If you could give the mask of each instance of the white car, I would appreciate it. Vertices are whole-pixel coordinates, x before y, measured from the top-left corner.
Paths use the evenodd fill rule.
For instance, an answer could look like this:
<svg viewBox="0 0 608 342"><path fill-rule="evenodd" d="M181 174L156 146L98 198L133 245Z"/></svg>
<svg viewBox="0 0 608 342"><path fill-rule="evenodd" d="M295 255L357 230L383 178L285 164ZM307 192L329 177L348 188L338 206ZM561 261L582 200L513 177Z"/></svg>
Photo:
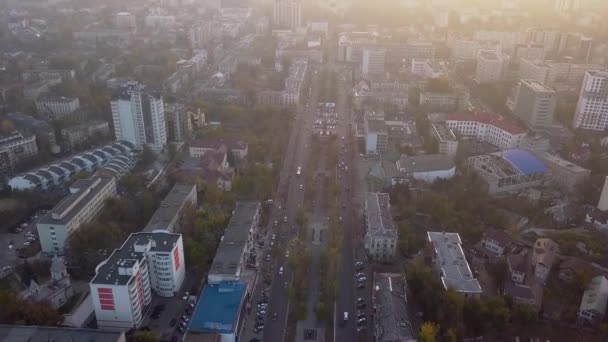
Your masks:
<svg viewBox="0 0 608 342"><path fill-rule="evenodd" d="M279 271L279 275L283 275L284 270L283 267L280 267Z"/></svg>
<svg viewBox="0 0 608 342"><path fill-rule="evenodd" d="M303 190L303 184L300 184L299 187L300 190Z"/></svg>
<svg viewBox="0 0 608 342"><path fill-rule="evenodd" d="M189 292L185 292L183 297L182 298L183 300L187 300L189 296Z"/></svg>

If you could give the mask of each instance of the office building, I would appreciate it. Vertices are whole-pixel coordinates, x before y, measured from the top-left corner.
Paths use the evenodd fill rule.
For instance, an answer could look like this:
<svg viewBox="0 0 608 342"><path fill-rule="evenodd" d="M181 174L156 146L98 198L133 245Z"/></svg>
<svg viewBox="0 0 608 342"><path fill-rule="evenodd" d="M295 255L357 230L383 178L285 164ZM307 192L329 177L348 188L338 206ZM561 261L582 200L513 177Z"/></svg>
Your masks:
<svg viewBox="0 0 608 342"><path fill-rule="evenodd" d="M553 119L557 101L556 92L544 84L534 80L521 80L516 90L514 105L512 110L514 114L525 122L529 128L536 129L553 125Z"/></svg>
<svg viewBox="0 0 608 342"><path fill-rule="evenodd" d="M511 63L519 64L522 58L529 60L545 60L545 47L541 44L518 44L515 45L511 60Z"/></svg>
<svg viewBox="0 0 608 342"><path fill-rule="evenodd" d="M431 91L424 91L420 93L420 100L419 105L429 111L440 111L447 112L465 110L468 105L469 96L467 92L461 89L456 88L446 92L438 91L439 92Z"/></svg>
<svg viewBox="0 0 608 342"><path fill-rule="evenodd" d="M426 78L432 78L432 79L445 77L446 73L444 69L437 61L429 59L412 59L411 66L411 72L416 75Z"/></svg>
<svg viewBox="0 0 608 342"><path fill-rule="evenodd" d="M518 78L532 80L543 83L549 82L549 76L551 71L551 67L545 61L541 60L533 60L525 58L521 58L518 69Z"/></svg>
<svg viewBox="0 0 608 342"><path fill-rule="evenodd" d="M585 63L589 63L589 62L592 56L593 40L593 39L589 37L580 37L578 46L576 50L575 56L577 61Z"/></svg>
<svg viewBox="0 0 608 342"><path fill-rule="evenodd" d="M124 331L116 332L104 331L96 329L87 329L63 327L53 327L26 325L0 325L0 341L7 342L17 341L40 342L93 342L126 342L127 340Z"/></svg>
<svg viewBox="0 0 608 342"><path fill-rule="evenodd" d="M140 149L146 144L155 151L161 151L165 147L167 140L163 98L158 94L146 91L144 86L135 81L130 81L125 84L113 95L111 103L112 114L116 139L130 142Z"/></svg>
<svg viewBox="0 0 608 342"><path fill-rule="evenodd" d="M484 30L474 31L473 39L481 41L498 41L500 44L500 52L510 54L513 50L516 45L525 43L527 37L525 32L517 31L502 31Z"/></svg>
<svg viewBox="0 0 608 342"><path fill-rule="evenodd" d="M120 12L115 14L114 19L114 23L117 28L126 29L135 29L136 27L136 19L134 15L132 13L128 12Z"/></svg>
<svg viewBox="0 0 608 342"><path fill-rule="evenodd" d="M368 76L384 76L385 63L386 49L381 47L376 46L374 47L367 47L363 49L363 53L361 67L361 71L363 75Z"/></svg>
<svg viewBox="0 0 608 342"><path fill-rule="evenodd" d="M478 174L485 183L487 192L491 195L513 194L528 188L542 185L545 179L547 169L543 163L527 151L515 149L489 154L474 156L468 158L468 164L470 168Z"/></svg>
<svg viewBox="0 0 608 342"><path fill-rule="evenodd" d="M290 29L294 31L301 27L302 22L301 15L302 10L301 5L301 0L274 0L274 24L275 28L285 28Z"/></svg>
<svg viewBox="0 0 608 342"><path fill-rule="evenodd" d="M366 195L365 209L366 227L364 246L369 257L376 261L392 261L396 255L398 239L398 231L394 224L391 214L390 207L389 194L385 193L378 193L368 192Z"/></svg>
<svg viewBox="0 0 608 342"><path fill-rule="evenodd" d="M579 310L579 319L593 324L603 321L608 305L608 280L604 275L600 275L593 278L584 293L581 302Z"/></svg>
<svg viewBox="0 0 608 342"><path fill-rule="evenodd" d="M428 243L432 252L432 269L440 278L445 290L450 289L467 297L480 297L482 293L481 287L478 281L473 274L465 257L462 247L462 242L458 233L438 232L433 232L429 231L427 234Z"/></svg>
<svg viewBox="0 0 608 342"><path fill-rule="evenodd" d="M14 191L21 191L28 190L45 191L69 182L74 176L82 172L101 172L117 178L122 177L134 167L136 160L134 154L134 146L128 142L122 141L118 141L93 150L73 155L62 160L37 168L11 178L7 185Z"/></svg>
<svg viewBox="0 0 608 342"><path fill-rule="evenodd" d="M165 232L141 232L130 235L119 249L115 249L110 256L96 267L96 275L89 284L98 327L105 330L127 330L140 327L152 298L152 294L156 294L162 297L171 297L179 292L185 277L185 264L182 235Z"/></svg>
<svg viewBox="0 0 608 342"><path fill-rule="evenodd" d="M531 31L531 40L533 43L543 45L545 52L545 57L554 58L558 54L562 34L559 30L555 29L539 29Z"/></svg>
<svg viewBox="0 0 608 342"><path fill-rule="evenodd" d="M48 96L41 96L36 98L35 103L38 114L43 117L49 120L56 120L71 115L77 111L80 107L79 99L76 97L52 96L46 95Z"/></svg>
<svg viewBox="0 0 608 342"><path fill-rule="evenodd" d="M486 41L472 40L461 39L454 42L452 48L452 56L455 60L460 61L471 61L476 59L479 52L484 51L491 51L500 52L500 42L495 40Z"/></svg>
<svg viewBox="0 0 608 342"><path fill-rule="evenodd" d="M62 139L61 144L63 149L72 150L80 144L90 141L94 141L101 138L105 138L110 136L110 129L108 121L98 120L91 120L84 123L73 126L62 128L60 132Z"/></svg>
<svg viewBox="0 0 608 342"><path fill-rule="evenodd" d="M91 221L102 210L106 199L116 195L116 180L112 177L106 177L92 176L88 178L76 181L69 189L70 194L65 198L50 211L39 219L36 225L37 231L39 235L42 252L46 254L62 254L66 246L69 236L77 230L83 225Z"/></svg>
<svg viewBox="0 0 608 342"><path fill-rule="evenodd" d="M588 71L585 75L576 108L573 120L573 127L578 128L597 131L604 131L608 125L608 72L604 71Z"/></svg>
<svg viewBox="0 0 608 342"><path fill-rule="evenodd" d="M526 130L497 114L489 112L459 112L455 113L449 113L445 118L446 126L455 133L462 136L474 138L491 144L502 150L517 148L526 135Z"/></svg>
<svg viewBox="0 0 608 342"><path fill-rule="evenodd" d="M406 299L406 283L405 278L402 274L380 273L374 273L372 299L374 311L373 320L373 325L375 341L382 342L400 341L407 342L417 341L415 337L417 334L410 321L412 318L408 312L409 310Z"/></svg>
<svg viewBox="0 0 608 342"><path fill-rule="evenodd" d="M0 137L0 176L4 178L13 174L20 163L30 160L38 155L38 148L36 142L36 136L34 135L25 136L17 131L13 132Z"/></svg>
<svg viewBox="0 0 608 342"><path fill-rule="evenodd" d="M237 203L229 222L225 230L208 273L207 278L209 284L219 284L225 282L235 282L242 281L241 276L249 256L254 240L260 216L260 202L242 201Z"/></svg>
<svg viewBox="0 0 608 342"><path fill-rule="evenodd" d="M591 172L590 170L564 159L557 155L546 152L538 155L551 172L551 179L566 191L573 192L590 177Z"/></svg>
<svg viewBox="0 0 608 342"><path fill-rule="evenodd" d="M180 220L185 209L189 207L193 210L197 210L197 186L193 184L177 183L165 197L158 208L152 216L142 231L147 232L166 231L172 233L180 233Z"/></svg>
<svg viewBox="0 0 608 342"><path fill-rule="evenodd" d="M368 119L367 116L364 120L365 140L366 150L366 154L381 154L386 152L388 144L388 133L386 125L384 120L372 119Z"/></svg>
<svg viewBox="0 0 608 342"><path fill-rule="evenodd" d="M502 80L507 67L506 56L492 51L480 51L477 57L477 62L475 74L475 80L478 84L498 82Z"/></svg>

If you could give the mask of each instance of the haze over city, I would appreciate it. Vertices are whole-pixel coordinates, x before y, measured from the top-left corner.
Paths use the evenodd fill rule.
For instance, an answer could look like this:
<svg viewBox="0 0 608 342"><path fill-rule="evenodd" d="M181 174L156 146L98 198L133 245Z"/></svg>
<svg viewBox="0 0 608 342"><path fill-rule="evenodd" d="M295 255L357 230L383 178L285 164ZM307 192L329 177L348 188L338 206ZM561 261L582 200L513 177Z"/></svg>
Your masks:
<svg viewBox="0 0 608 342"><path fill-rule="evenodd" d="M120 0L0 0L0 342L38 341L73 342L247 341L252 342L465 342L596 342L608 338L608 16L607 0Z"/></svg>

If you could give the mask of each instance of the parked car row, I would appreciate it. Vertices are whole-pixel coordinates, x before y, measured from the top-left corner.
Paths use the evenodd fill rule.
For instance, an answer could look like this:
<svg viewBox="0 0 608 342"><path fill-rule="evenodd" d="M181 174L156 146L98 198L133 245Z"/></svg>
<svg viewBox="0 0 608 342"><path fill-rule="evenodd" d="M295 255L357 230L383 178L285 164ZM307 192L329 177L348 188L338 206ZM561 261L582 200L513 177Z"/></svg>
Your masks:
<svg viewBox="0 0 608 342"><path fill-rule="evenodd" d="M265 317L267 313L268 305L268 296L270 289L266 287L261 293L260 297L257 303L256 314L256 319L254 327L254 333L259 334L263 331L264 327ZM272 313L273 320L276 319L276 313Z"/></svg>

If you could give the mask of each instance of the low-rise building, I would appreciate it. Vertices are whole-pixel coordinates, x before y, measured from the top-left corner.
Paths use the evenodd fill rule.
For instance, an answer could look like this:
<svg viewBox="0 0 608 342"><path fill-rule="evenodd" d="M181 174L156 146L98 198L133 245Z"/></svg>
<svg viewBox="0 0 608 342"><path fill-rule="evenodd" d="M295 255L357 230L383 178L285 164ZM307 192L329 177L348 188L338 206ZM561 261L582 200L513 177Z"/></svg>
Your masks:
<svg viewBox="0 0 608 342"><path fill-rule="evenodd" d="M376 193L368 192L366 195L365 209L366 225L366 231L364 243L365 248L370 258L377 261L392 261L396 255L398 239L398 233L393 221L390 210L389 194L385 193Z"/></svg>
<svg viewBox="0 0 608 342"><path fill-rule="evenodd" d="M538 238L534 244L532 258L532 264L534 268L534 276L543 283L546 283L553 265L557 261L558 244L549 238Z"/></svg>
<svg viewBox="0 0 608 342"><path fill-rule="evenodd" d="M578 275L591 274L592 270L592 267L590 263L582 259L575 257L568 257L560 262L558 270L558 278L563 281L567 282L571 282L577 279Z"/></svg>
<svg viewBox="0 0 608 342"><path fill-rule="evenodd" d="M467 93L461 90L457 89L449 92L442 92L424 91L420 93L420 97L419 106L434 111L444 111L446 112L466 110L469 97Z"/></svg>
<svg viewBox="0 0 608 342"><path fill-rule="evenodd" d="M608 279L603 275L601 276L597 276L593 278L587 289L584 293L579 310L579 319L593 324L594 323L601 322L605 316L608 304Z"/></svg>
<svg viewBox="0 0 608 342"><path fill-rule="evenodd" d="M497 255L504 255L507 247L512 244L512 239L505 231L498 229L490 229L485 232L481 240L481 246L485 249Z"/></svg>
<svg viewBox="0 0 608 342"><path fill-rule="evenodd" d="M506 193L512 193L543 184L547 171L544 164L527 151L514 149L495 153L469 157L468 164L475 172L479 174L486 184L488 193L492 195L498 195Z"/></svg>
<svg viewBox="0 0 608 342"><path fill-rule="evenodd" d="M489 112L484 112L475 111L471 112L461 112L449 113L445 119L446 124L448 128L458 135L475 138L479 140L487 142L503 150L518 148L526 135L526 130L514 123L495 113Z"/></svg>
<svg viewBox="0 0 608 342"><path fill-rule="evenodd" d="M449 156L455 158L458 150L458 140L456 136L452 130L446 126L445 121L435 121L431 120L431 134L436 140L438 144L438 152Z"/></svg>
<svg viewBox="0 0 608 342"><path fill-rule="evenodd" d="M209 284L219 284L225 282L235 282L242 281L241 276L246 264L252 247L260 216L260 203L242 201L237 203L229 222L225 230L208 273L207 280Z"/></svg>
<svg viewBox="0 0 608 342"><path fill-rule="evenodd" d="M197 188L195 184L176 183L165 197L158 208L152 216L142 231L147 232L166 231L172 233L179 233L180 229L180 220L183 215L185 209L190 206L192 210L197 210Z"/></svg>
<svg viewBox="0 0 608 342"><path fill-rule="evenodd" d="M436 60L426 59L412 59L411 66L411 72L416 75L426 78L430 78L432 79L445 77L446 75L444 68Z"/></svg>
<svg viewBox="0 0 608 342"><path fill-rule="evenodd" d="M81 342L88 341L111 342L126 342L127 340L124 331L116 332L106 331L95 329L85 329L62 327L51 327L27 325L0 325L0 340L8 342L17 338L18 341L43 341L66 342Z"/></svg>
<svg viewBox="0 0 608 342"><path fill-rule="evenodd" d="M576 190L580 185L590 177L591 172L590 170L564 159L557 155L547 152L539 154L539 157L551 171L551 179L563 188L564 190L572 192Z"/></svg>
<svg viewBox="0 0 608 342"><path fill-rule="evenodd" d="M230 151L231 154L238 159L244 159L248 154L248 145L245 141L241 140L231 139L198 139L190 143L189 148L189 155L194 158L198 157L202 157L206 152L213 151L217 151L225 148Z"/></svg>
<svg viewBox="0 0 608 342"><path fill-rule="evenodd" d="M12 175L15 171L16 167L22 162L32 159L38 154L38 148L36 142L36 135L23 136L20 132L15 131L11 133L0 137L0 176L5 177Z"/></svg>
<svg viewBox="0 0 608 342"><path fill-rule="evenodd" d="M374 283L372 297L373 306L375 310L374 316L374 334L376 341L381 342L399 341L408 342L416 341L415 337L416 333L410 321L412 315L408 313L408 308L406 300L406 285L404 276L399 274L379 273L374 273Z"/></svg>
<svg viewBox="0 0 608 342"><path fill-rule="evenodd" d="M43 283L38 283L38 281L31 278L27 288L19 294L19 297L28 301L49 303L53 308L57 309L66 304L75 293L71 283L70 277L68 273L63 259L56 256L52 258L50 270L51 279Z"/></svg>
<svg viewBox="0 0 608 342"><path fill-rule="evenodd" d="M110 135L110 129L108 121L98 120L93 120L78 125L62 128L60 132L62 140L61 143L62 147L68 150L72 150L79 145L92 139L97 139L111 136Z"/></svg>
<svg viewBox="0 0 608 342"><path fill-rule="evenodd" d="M35 101L37 113L43 117L50 120L56 120L74 114L80 107L79 97L53 96L47 95L43 96L37 97Z"/></svg>
<svg viewBox="0 0 608 342"><path fill-rule="evenodd" d="M165 232L143 232L131 234L119 249L115 249L107 259L96 267L96 275L89 284L98 327L105 330L127 330L140 327L143 322L147 308L154 294L164 297L171 297L179 292L185 277L185 264L182 235Z"/></svg>
<svg viewBox="0 0 608 342"><path fill-rule="evenodd" d="M439 179L447 179L452 178L455 174L456 166L452 157L444 154L430 154L426 155L415 155L413 156L401 155L400 159L395 162L399 171L407 177L410 177L416 180L423 181L431 183Z"/></svg>
<svg viewBox="0 0 608 342"><path fill-rule="evenodd" d="M432 251L432 267L434 271L440 278L445 290L450 289L467 297L480 297L482 293L481 287L478 281L474 276L465 257L462 247L462 242L458 233L438 232L433 232L429 231L426 235Z"/></svg>
<svg viewBox="0 0 608 342"><path fill-rule="evenodd" d="M37 231L39 235L42 252L48 254L62 254L66 245L69 236L77 230L84 224L88 223L100 212L104 205L106 199L116 195L116 182L114 177L104 177L92 176L91 178L79 180L70 187L70 194L50 211L39 219L36 225Z"/></svg>
<svg viewBox="0 0 608 342"><path fill-rule="evenodd" d="M366 115L364 120L365 140L366 150L366 154L381 154L385 152L387 148L388 142L388 134L386 125L384 120L374 119L368 119Z"/></svg>

